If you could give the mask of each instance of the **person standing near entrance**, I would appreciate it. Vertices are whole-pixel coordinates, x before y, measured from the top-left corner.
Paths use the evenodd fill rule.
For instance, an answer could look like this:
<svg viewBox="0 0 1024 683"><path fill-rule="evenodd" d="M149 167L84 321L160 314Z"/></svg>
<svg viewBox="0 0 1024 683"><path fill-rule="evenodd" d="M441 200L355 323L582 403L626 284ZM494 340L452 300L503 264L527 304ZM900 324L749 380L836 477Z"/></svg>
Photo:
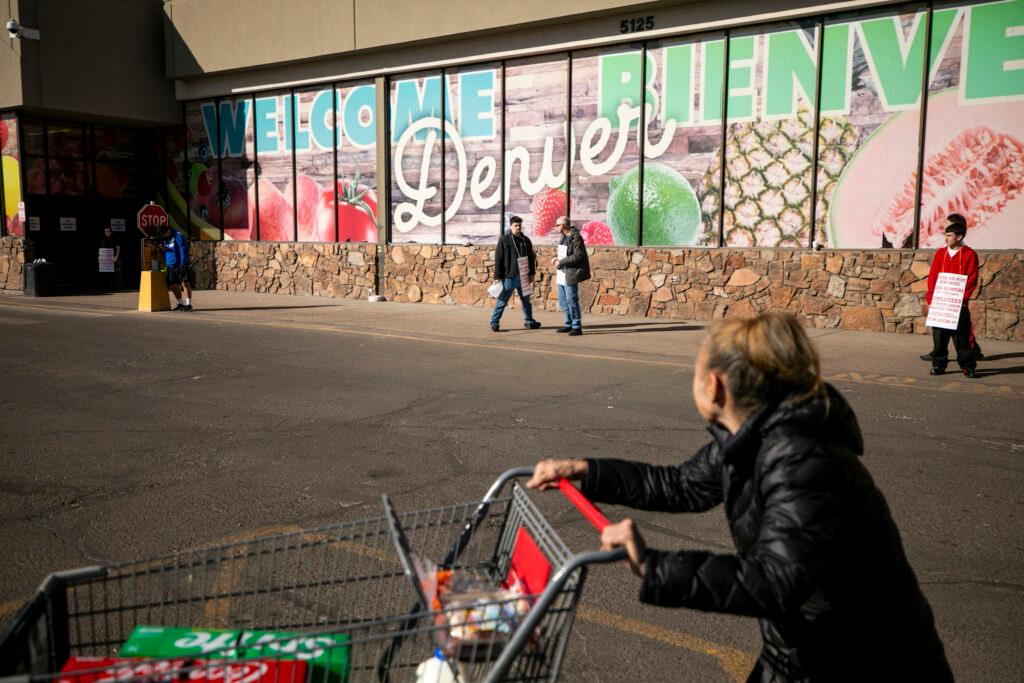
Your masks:
<svg viewBox="0 0 1024 683"><path fill-rule="evenodd" d="M494 280L502 283L503 289L496 299L490 322L491 331L498 332L500 328L500 318L514 291L518 292L523 309L524 325L527 329L538 329L542 324L533 319L531 299L533 281L536 273L536 258L531 241L522 231L522 218L514 214L510 219L510 230L501 236L495 251L495 265Z"/></svg>
<svg viewBox="0 0 1024 683"><path fill-rule="evenodd" d="M975 351L970 312L968 302L977 287L979 272L979 260L974 250L964 244L967 227L966 220L961 214L949 214L944 232L946 246L938 250L933 259L929 273L926 300L930 307L939 273L952 273L968 276L956 331L932 326L933 345L930 375L944 375L948 362L948 351L949 341L952 337L957 356L956 360L964 375L969 378L976 378L977 355Z"/></svg>
<svg viewBox="0 0 1024 683"><path fill-rule="evenodd" d="M184 235L169 226L163 227L161 247L164 251L168 285L177 300L177 304L173 310L178 311L192 311L191 298L189 245ZM184 297L181 296L184 289Z"/></svg>
<svg viewBox="0 0 1024 683"><path fill-rule="evenodd" d="M567 216L562 216L555 222L562 235L558 245L558 255L552 259L552 265L558 270L557 275L559 306L563 312L563 326L556 331L574 336L582 335L581 311L579 301L579 284L591 278L588 256L583 238L578 229L571 224Z"/></svg>
<svg viewBox="0 0 1024 683"><path fill-rule="evenodd" d="M121 247L119 238L114 235L111 227L108 225L103 228L103 236L100 241L100 249L113 249L114 273L103 273L103 277L104 283L108 289L116 291L122 289L121 260Z"/></svg>

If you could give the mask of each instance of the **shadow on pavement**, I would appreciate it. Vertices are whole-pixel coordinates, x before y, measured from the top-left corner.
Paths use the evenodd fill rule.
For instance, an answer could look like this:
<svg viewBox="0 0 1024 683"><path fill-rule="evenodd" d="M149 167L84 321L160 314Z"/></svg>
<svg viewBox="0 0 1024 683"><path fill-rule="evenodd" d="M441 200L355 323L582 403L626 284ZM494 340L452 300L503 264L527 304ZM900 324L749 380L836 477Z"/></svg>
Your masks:
<svg viewBox="0 0 1024 683"><path fill-rule="evenodd" d="M334 304L320 304L316 305L276 306L227 307L207 308L209 307L195 308L192 312L211 312L234 311L252 311L275 310L297 310L302 309L333 308L337 306Z"/></svg>
<svg viewBox="0 0 1024 683"><path fill-rule="evenodd" d="M650 327L645 325L639 326L630 326L610 325L606 327L627 327L627 329L620 329L591 331L597 328L603 327L598 325L588 326L584 325L584 335L590 334L594 335L623 334L654 332L683 331L695 331L704 329L704 326L698 325L682 325Z"/></svg>
<svg viewBox="0 0 1024 683"><path fill-rule="evenodd" d="M651 322L638 322L620 323L584 324L584 330L623 328L637 328L641 327L646 328L677 329L703 329L704 325L693 325L683 326L677 321Z"/></svg>
<svg viewBox="0 0 1024 683"><path fill-rule="evenodd" d="M1016 358L1024 358L1024 352L1018 352L1016 353L1009 353L993 355L985 355L982 360L987 362L992 361L1002 360Z"/></svg>
<svg viewBox="0 0 1024 683"><path fill-rule="evenodd" d="M1024 366L1014 366L1012 367L995 369L989 368L982 369L980 368L976 371L979 378L981 378L998 375L1024 374ZM1024 355L1024 354L1006 354L1010 356Z"/></svg>

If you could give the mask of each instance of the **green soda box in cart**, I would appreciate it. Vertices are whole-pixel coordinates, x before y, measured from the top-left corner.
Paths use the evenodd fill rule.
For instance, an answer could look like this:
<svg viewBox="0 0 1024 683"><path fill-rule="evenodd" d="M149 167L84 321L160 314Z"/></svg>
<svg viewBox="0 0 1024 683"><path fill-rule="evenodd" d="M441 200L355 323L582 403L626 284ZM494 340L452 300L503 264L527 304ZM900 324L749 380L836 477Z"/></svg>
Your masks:
<svg viewBox="0 0 1024 683"><path fill-rule="evenodd" d="M326 634L310 635L288 632L243 631L239 644L243 657L247 658L268 657L278 659L306 661L309 670L307 683L344 683L348 680L350 664L350 649L348 645L349 637L344 634Z"/></svg>
<svg viewBox="0 0 1024 683"><path fill-rule="evenodd" d="M348 679L350 664L349 638L346 634L308 635L299 633L170 627L137 626L118 654L125 657L180 657L230 659L267 657L273 659L306 661L308 668L308 683L345 683Z"/></svg>

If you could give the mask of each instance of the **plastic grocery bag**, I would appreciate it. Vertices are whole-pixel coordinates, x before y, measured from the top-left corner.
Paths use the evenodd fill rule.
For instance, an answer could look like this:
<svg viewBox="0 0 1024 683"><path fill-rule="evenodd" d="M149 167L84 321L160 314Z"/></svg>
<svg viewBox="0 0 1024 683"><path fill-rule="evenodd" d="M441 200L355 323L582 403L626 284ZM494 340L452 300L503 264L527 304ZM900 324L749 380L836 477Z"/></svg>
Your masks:
<svg viewBox="0 0 1024 683"><path fill-rule="evenodd" d="M497 298L502 292L504 288L502 281L495 281L488 289L487 291L490 297Z"/></svg>

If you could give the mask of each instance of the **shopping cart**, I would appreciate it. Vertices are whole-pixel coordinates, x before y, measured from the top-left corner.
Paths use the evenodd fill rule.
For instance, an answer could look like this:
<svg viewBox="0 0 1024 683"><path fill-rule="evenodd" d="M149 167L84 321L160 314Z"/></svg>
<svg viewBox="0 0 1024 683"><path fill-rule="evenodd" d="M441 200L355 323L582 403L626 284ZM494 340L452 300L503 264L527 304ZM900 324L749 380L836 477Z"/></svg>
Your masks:
<svg viewBox="0 0 1024 683"><path fill-rule="evenodd" d="M416 682L431 655L444 660L446 674L435 680L500 681L557 681L588 565L622 560L624 550L571 553L516 480L532 475L532 468L516 468L501 474L480 502L403 513L278 534L137 562L91 567L51 574L9 625L0 642L0 674L21 682L63 679L69 683L108 680L137 681L217 681L240 683L267 679L250 674L265 662L279 662L272 670L274 683ZM487 578L496 586L508 582L525 537L535 560L549 565L551 572L529 596L493 606L487 639L463 641L459 648L443 647L444 628L459 609L425 603L413 588L394 545L394 526L399 525L408 545L437 563L438 567ZM263 633L260 645L243 647L242 639L203 652L203 659L165 657L127 666L108 665L97 659L90 676L58 674L70 657L115 657L137 625ZM329 661L345 660L344 667L312 667L306 673L289 668L298 641L315 644L316 655ZM601 529L608 521L569 483L559 487L594 525Z"/></svg>

